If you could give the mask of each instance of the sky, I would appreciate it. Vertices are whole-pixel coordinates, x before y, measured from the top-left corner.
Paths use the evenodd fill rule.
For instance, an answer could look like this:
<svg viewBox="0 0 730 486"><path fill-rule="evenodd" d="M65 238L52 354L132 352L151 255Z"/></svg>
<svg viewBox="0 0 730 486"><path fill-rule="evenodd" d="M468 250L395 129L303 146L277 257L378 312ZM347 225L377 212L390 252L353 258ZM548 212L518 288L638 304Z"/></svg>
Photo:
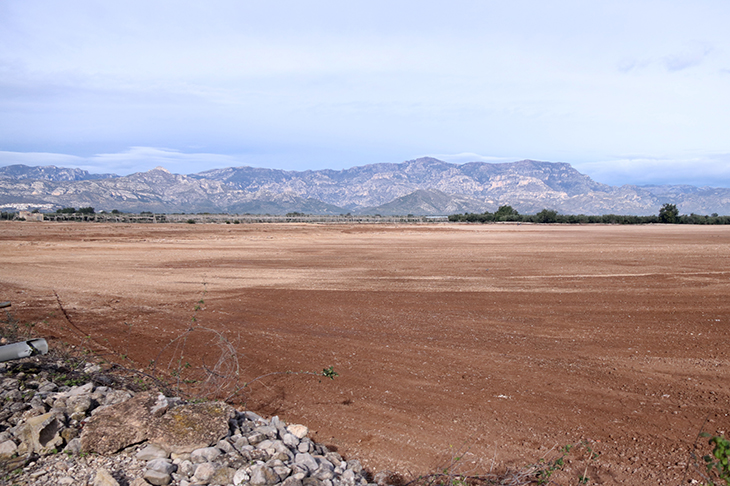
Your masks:
<svg viewBox="0 0 730 486"><path fill-rule="evenodd" d="M290 170L341 169L372 163L396 163L427 155L458 164L471 161L508 162L526 159L566 163L606 184L686 184L730 187L730 8L728 0L534 0L369 1L249 0L168 1L0 0L0 164L54 165L122 175L163 166L175 173L187 174L215 168L246 165Z"/></svg>

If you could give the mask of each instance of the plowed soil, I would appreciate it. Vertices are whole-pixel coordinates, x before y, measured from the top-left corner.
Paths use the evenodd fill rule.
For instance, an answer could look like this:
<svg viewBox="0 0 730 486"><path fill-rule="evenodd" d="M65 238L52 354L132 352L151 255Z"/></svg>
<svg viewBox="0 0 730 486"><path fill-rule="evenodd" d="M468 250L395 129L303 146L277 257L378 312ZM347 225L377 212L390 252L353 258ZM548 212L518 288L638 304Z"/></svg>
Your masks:
<svg viewBox="0 0 730 486"><path fill-rule="evenodd" d="M310 427L318 439L374 470L388 469L408 475L429 472L458 456L461 473L519 466L554 456L554 447L589 439L599 458L586 464L577 454L557 481L573 485L586 466L592 484L678 484L698 474L685 472L699 431L730 433L730 227L675 226L399 225L119 225L0 222L0 300L11 300L13 315L53 342L64 340L143 370L173 338L194 325L220 330L237 348L245 381L273 371L319 370L331 365L341 375L334 381L303 375L274 375L257 381L237 398L250 408ZM189 337L185 359L212 367L217 349L207 338Z"/></svg>

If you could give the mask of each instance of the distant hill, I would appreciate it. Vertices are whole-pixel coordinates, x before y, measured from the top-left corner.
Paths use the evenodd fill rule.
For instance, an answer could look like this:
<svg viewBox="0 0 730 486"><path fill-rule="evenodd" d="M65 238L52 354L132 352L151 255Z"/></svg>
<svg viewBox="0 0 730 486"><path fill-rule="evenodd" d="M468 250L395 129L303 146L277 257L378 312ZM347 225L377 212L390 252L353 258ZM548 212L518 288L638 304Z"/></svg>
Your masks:
<svg viewBox="0 0 730 486"><path fill-rule="evenodd" d="M114 178L119 176L115 174L92 174L85 170L74 168L59 168L55 166L47 166L33 167L20 164L0 167L0 177L4 177L13 178L19 180L36 180L59 181L76 181L102 179Z"/></svg>
<svg viewBox="0 0 730 486"><path fill-rule="evenodd" d="M535 213L546 208L565 214L625 214L646 215L657 214L661 205L668 202L677 205L682 214L730 214L730 189L681 185L669 186L611 186L594 181L568 164L527 160L497 164L474 162L458 165L427 157L396 164L373 164L342 170L292 171L247 167L217 169L189 175L173 174L161 167L123 177L110 174L93 174L77 169L17 165L0 168L0 208L10 209L35 205L40 207L91 206L99 210L171 212L212 212L284 214L290 212L317 214L383 214L445 215L454 213L494 211L501 205L509 204L522 213Z"/></svg>

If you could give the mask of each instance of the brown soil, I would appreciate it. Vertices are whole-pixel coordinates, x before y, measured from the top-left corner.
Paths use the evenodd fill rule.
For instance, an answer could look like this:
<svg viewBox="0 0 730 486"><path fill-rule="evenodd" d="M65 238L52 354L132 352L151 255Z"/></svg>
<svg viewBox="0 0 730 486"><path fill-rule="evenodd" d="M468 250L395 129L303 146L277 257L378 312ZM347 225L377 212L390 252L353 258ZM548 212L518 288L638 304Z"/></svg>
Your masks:
<svg viewBox="0 0 730 486"><path fill-rule="evenodd" d="M190 326L195 304L206 291L196 323L225 332L243 355L245 380L276 370L319 370L331 364L340 375L335 381L281 374L257 382L248 392L248 406L312 428L318 440L337 447L343 455L360 458L368 467L416 474L430 471L452 456L462 454L465 473L474 462L484 472L495 464L520 466L551 454L551 448L589 438L601 457L587 470L593 484L680 484L698 431L730 432L730 227L670 226L398 225L118 225L5 222L0 225L0 300L12 300L12 312L22 322L37 322L38 334L87 346L115 360L126 354L142 369L165 344ZM187 356L216 358L203 340L190 339ZM576 463L560 482L572 483L584 467Z"/></svg>

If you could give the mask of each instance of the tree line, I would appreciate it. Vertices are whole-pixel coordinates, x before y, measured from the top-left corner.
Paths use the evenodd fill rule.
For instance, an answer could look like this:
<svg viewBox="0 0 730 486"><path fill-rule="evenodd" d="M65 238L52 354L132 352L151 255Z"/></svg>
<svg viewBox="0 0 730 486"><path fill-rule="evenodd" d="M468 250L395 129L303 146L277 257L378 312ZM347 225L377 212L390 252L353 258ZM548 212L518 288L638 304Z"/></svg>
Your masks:
<svg viewBox="0 0 730 486"><path fill-rule="evenodd" d="M521 214L509 205L500 206L496 212L454 214L447 217L450 222L476 222L480 223L501 222L550 223L581 224L649 224L653 223L676 224L693 224L716 225L730 224L730 216L721 216L716 213L709 215L698 215L693 213L688 215L680 215L676 205L667 203L662 206L657 215L644 216L608 214L604 215L566 215L550 209L545 209L535 214Z"/></svg>

